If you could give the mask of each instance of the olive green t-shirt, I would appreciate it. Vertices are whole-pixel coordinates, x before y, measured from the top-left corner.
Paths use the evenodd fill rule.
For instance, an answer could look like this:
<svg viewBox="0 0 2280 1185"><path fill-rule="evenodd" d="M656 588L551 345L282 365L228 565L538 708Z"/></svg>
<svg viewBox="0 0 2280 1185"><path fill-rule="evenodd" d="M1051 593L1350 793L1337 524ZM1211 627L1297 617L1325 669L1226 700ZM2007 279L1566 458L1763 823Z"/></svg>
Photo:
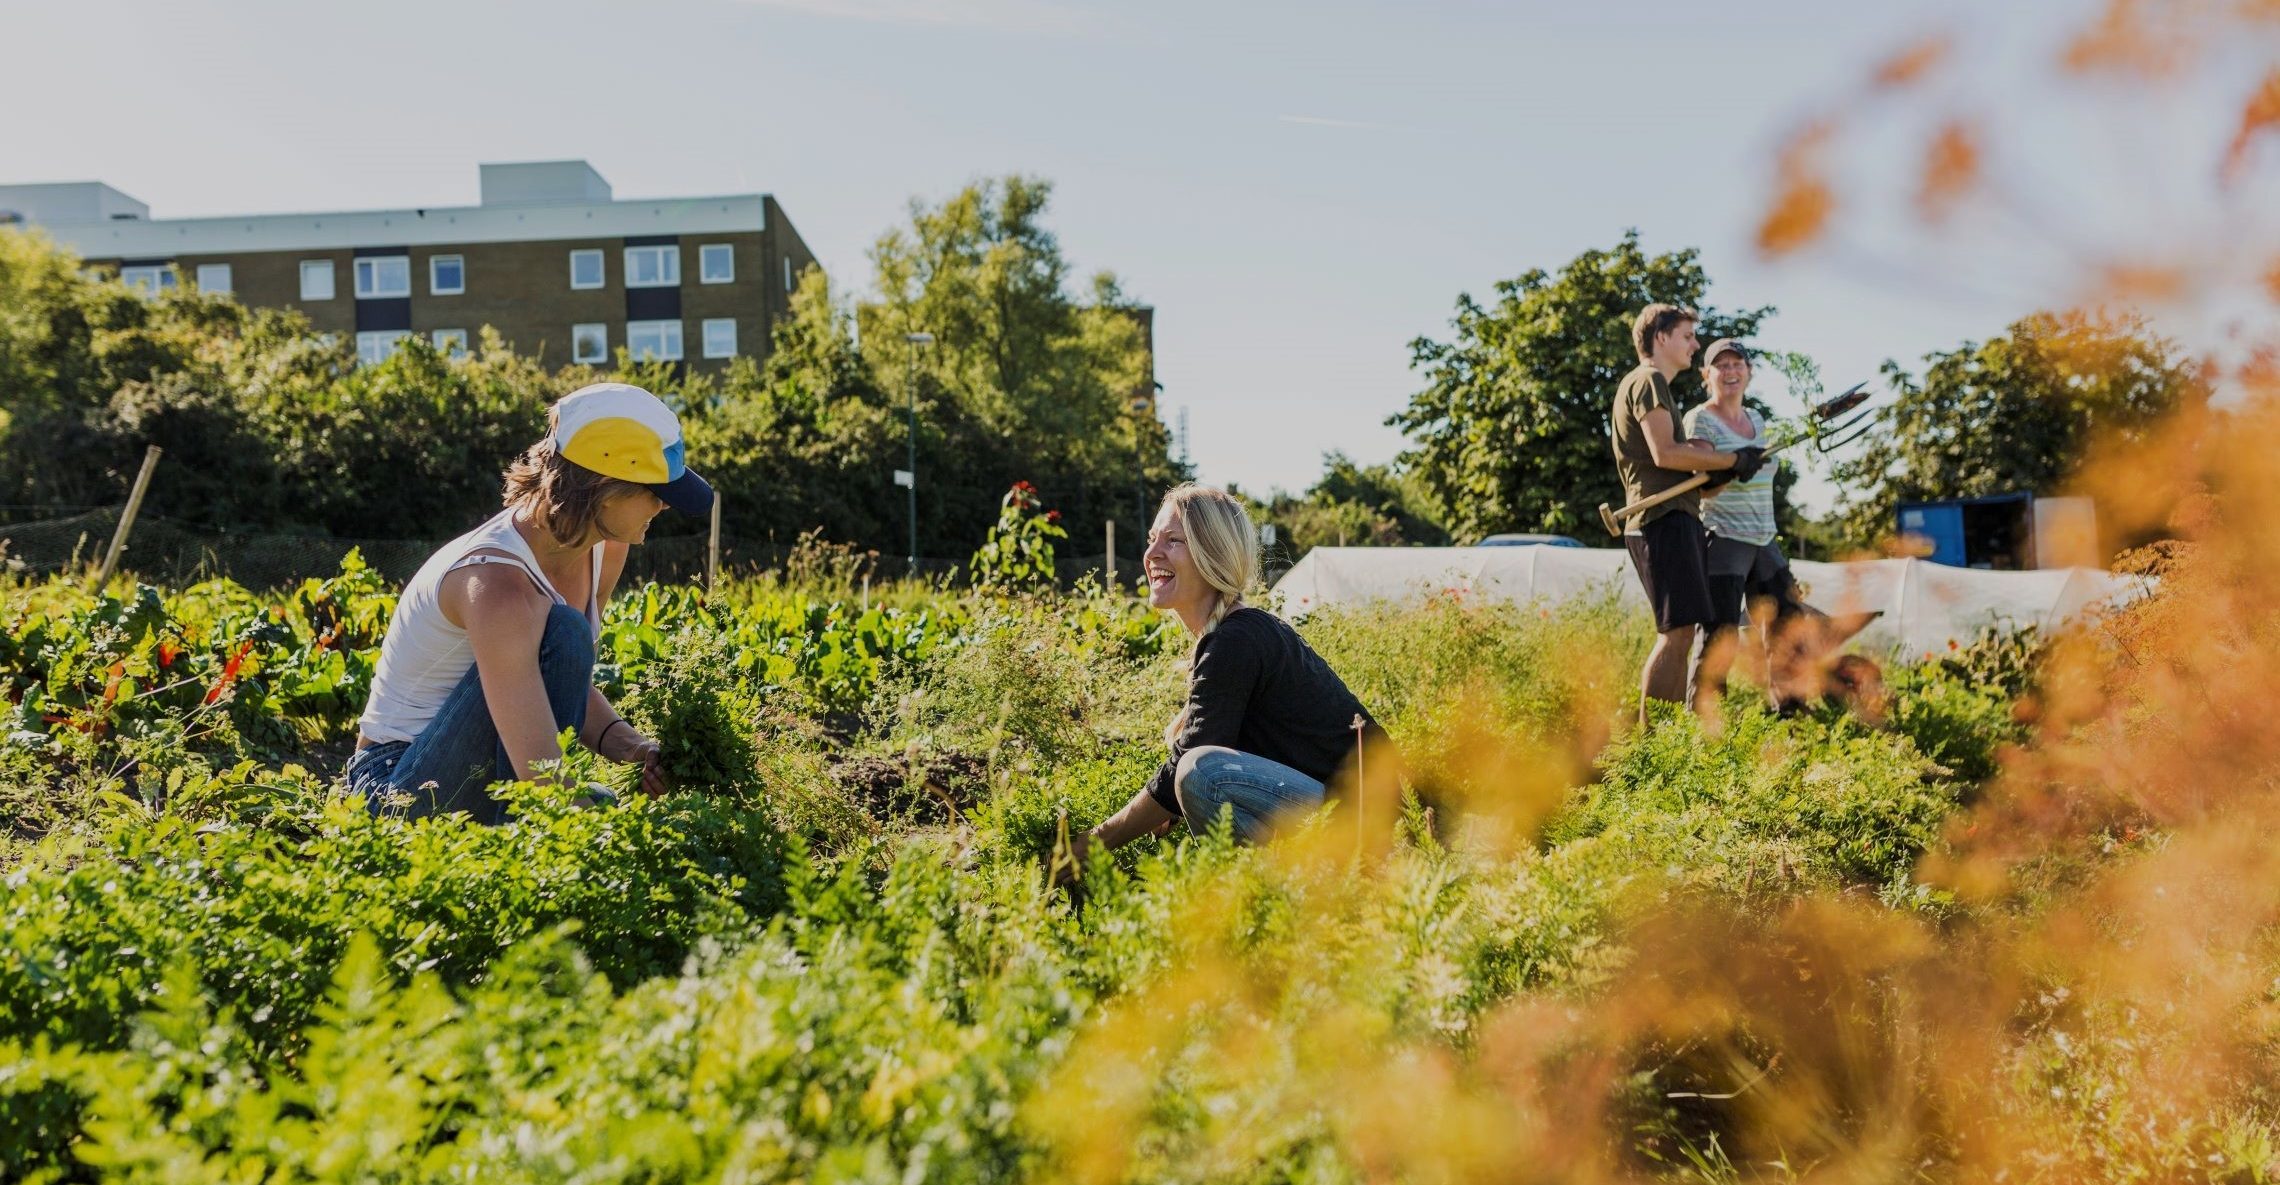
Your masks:
<svg viewBox="0 0 2280 1185"><path fill-rule="evenodd" d="M1650 364L1642 363L1621 380L1614 398L1611 419L1613 448L1627 504L1658 494L1694 476L1691 472L1655 466L1642 419L1657 406L1667 411L1674 436L1681 421L1680 410L1668 380ZM1632 521L1632 529L1677 510L1700 516L1700 492L1692 491L1645 512Z"/></svg>

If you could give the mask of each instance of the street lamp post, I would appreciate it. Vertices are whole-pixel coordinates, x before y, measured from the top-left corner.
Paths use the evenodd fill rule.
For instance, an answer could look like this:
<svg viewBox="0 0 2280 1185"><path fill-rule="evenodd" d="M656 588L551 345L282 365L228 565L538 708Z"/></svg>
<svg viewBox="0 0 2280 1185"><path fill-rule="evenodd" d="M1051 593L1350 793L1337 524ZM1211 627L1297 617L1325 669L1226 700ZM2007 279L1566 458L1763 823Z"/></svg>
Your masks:
<svg viewBox="0 0 2280 1185"><path fill-rule="evenodd" d="M935 339L930 333L914 332L904 334L904 340L912 347L906 367L906 392L908 420L906 481L909 540L907 560L909 572L915 576L917 552L915 434L916 428L916 361L918 348L932 344Z"/></svg>

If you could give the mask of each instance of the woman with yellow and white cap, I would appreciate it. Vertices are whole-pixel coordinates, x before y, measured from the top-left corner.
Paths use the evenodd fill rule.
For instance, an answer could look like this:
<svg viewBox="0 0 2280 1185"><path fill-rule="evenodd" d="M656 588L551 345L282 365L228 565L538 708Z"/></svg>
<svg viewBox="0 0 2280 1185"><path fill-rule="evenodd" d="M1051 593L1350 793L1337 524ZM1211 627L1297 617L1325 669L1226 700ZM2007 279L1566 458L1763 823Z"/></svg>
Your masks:
<svg viewBox="0 0 2280 1185"><path fill-rule="evenodd" d="M575 727L580 742L606 759L643 765L642 788L654 795L664 790L658 745L623 718L591 681L603 605L652 519L668 507L690 515L709 514L714 492L685 462L680 427L673 411L646 389L602 382L574 391L549 409L550 433L511 463L504 476L504 509L435 553L406 585L390 623L345 780L376 811L401 807L411 818L460 810L487 824L503 821L504 809L486 790L493 781L535 777L535 763L560 758L560 730Z"/></svg>

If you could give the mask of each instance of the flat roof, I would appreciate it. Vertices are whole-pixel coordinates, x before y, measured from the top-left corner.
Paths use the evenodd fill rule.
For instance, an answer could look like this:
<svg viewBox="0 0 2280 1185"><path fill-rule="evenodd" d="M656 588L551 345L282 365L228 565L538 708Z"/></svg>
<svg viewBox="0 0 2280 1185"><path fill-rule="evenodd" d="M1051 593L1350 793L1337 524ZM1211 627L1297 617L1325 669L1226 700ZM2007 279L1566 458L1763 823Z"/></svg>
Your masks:
<svg viewBox="0 0 2280 1185"><path fill-rule="evenodd" d="M304 214L275 214L179 219L136 219L37 225L59 243L87 258L153 258L260 251L335 250L375 246L408 246L762 231L767 230L765 193L725 196L533 205L462 206Z"/></svg>

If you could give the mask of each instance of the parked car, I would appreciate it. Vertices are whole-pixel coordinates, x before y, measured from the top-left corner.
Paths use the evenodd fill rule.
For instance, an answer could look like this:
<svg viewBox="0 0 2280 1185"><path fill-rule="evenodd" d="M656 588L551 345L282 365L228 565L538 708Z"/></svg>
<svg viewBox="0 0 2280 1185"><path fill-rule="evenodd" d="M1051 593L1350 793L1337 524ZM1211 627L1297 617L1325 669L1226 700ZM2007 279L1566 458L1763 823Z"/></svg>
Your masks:
<svg viewBox="0 0 2280 1185"><path fill-rule="evenodd" d="M1481 540L1477 546L1525 546L1536 545L1579 548L1585 545L1578 540L1564 535L1533 533L1503 533L1489 536Z"/></svg>

